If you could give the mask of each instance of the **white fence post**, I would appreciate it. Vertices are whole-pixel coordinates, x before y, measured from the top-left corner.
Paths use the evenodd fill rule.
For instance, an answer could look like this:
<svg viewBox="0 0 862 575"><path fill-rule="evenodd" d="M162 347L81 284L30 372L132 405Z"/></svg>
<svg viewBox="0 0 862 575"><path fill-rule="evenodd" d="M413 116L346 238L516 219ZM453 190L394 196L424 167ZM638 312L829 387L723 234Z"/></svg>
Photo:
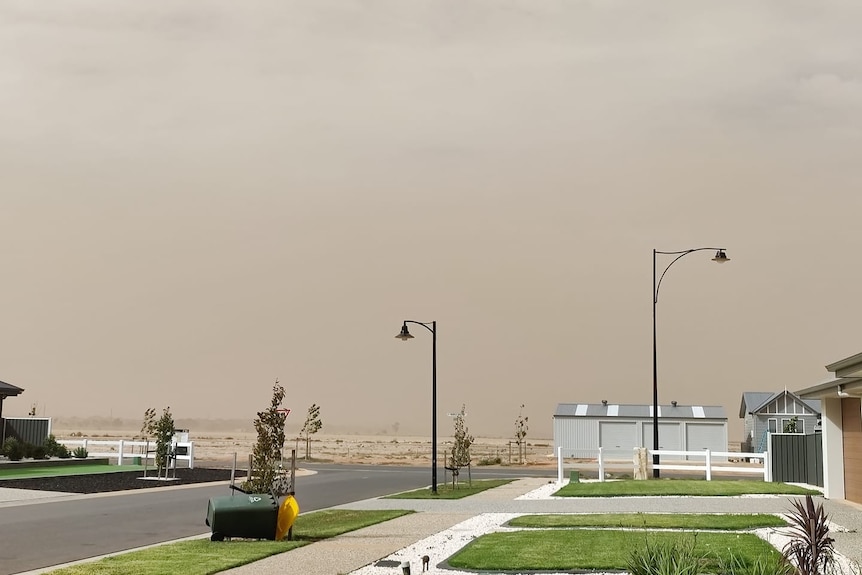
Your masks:
<svg viewBox="0 0 862 575"><path fill-rule="evenodd" d="M604 468L603 447L600 446L598 449L599 477L599 482L604 482L605 478Z"/></svg>
<svg viewBox="0 0 862 575"><path fill-rule="evenodd" d="M706 477L706 481L711 481L711 469L712 465L711 458L711 451L707 447L705 455Z"/></svg>
<svg viewBox="0 0 862 575"><path fill-rule="evenodd" d="M557 447L557 456L558 476L557 480L558 484L562 484L563 480L563 467L562 446Z"/></svg>
<svg viewBox="0 0 862 575"><path fill-rule="evenodd" d="M118 466L119 466L123 465L124 451L124 441L122 438L120 441L119 439L118 454Z"/></svg>
<svg viewBox="0 0 862 575"><path fill-rule="evenodd" d="M193 469L194 467L194 450L193 443L189 441L187 455L188 453L189 458L188 463L189 461L189 469Z"/></svg>

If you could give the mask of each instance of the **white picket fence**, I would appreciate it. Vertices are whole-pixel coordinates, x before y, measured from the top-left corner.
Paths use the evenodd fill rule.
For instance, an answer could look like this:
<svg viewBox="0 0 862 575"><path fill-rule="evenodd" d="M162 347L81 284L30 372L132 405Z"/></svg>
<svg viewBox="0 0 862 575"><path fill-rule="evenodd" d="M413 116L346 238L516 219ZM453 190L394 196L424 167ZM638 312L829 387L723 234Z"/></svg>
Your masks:
<svg viewBox="0 0 862 575"><path fill-rule="evenodd" d="M761 475L764 481L772 481L768 452L760 453L720 452L708 450L697 451L647 450L649 466L655 469L667 470L704 471L706 480L711 480L713 471ZM609 451L602 448L588 449L572 449L559 446L557 450L558 483L563 483L564 469L576 467L571 464L567 465L565 460L570 458L587 459L597 464L599 481L605 481L605 469L610 463L618 467L631 463L633 472L638 448L633 449L631 460L619 459L620 450L613 450L610 454L618 457L609 457ZM746 467L725 464L728 458L740 459L749 458L758 465ZM652 455L659 455L665 463L652 466ZM692 458L703 458L703 464L690 463L685 461ZM582 467L585 463L580 463L577 467ZM716 457L720 462L714 461Z"/></svg>
<svg viewBox="0 0 862 575"><path fill-rule="evenodd" d="M80 446L86 449L89 457L105 457L117 460L117 465L129 463L136 458L140 458L142 462L149 465L151 459L153 467L155 463L155 442L123 440L98 440L84 438L80 439L66 439L57 441L73 451ZM175 467L177 461L187 461L189 468L194 468L194 442L172 442L171 447L171 452L175 453L171 467ZM106 446L108 450L98 451L95 450Z"/></svg>

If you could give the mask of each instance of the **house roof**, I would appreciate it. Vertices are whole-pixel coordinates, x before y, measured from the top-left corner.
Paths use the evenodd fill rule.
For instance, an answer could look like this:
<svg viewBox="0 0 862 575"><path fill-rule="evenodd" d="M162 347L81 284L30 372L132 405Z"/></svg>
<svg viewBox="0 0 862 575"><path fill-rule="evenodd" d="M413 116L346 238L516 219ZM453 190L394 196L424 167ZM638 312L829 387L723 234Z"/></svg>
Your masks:
<svg viewBox="0 0 862 575"><path fill-rule="evenodd" d="M776 395L774 392L744 392L742 398L739 414L739 418L744 418L749 413L755 412L757 408L763 405Z"/></svg>
<svg viewBox="0 0 862 575"><path fill-rule="evenodd" d="M785 394L789 394L799 401L806 405L818 414L821 412L820 400L804 399L791 392L785 390L780 392L744 392L740 408L739 417L744 419L747 414L752 413L757 413L776 398Z"/></svg>
<svg viewBox="0 0 862 575"><path fill-rule="evenodd" d="M16 396L23 392L25 389L0 381L0 397Z"/></svg>
<svg viewBox="0 0 862 575"><path fill-rule="evenodd" d="M607 417L636 418L644 419L653 417L653 405L608 404L560 403L557 407L554 417ZM683 419L727 419L724 408L720 406L704 406L660 405L658 416L662 418Z"/></svg>

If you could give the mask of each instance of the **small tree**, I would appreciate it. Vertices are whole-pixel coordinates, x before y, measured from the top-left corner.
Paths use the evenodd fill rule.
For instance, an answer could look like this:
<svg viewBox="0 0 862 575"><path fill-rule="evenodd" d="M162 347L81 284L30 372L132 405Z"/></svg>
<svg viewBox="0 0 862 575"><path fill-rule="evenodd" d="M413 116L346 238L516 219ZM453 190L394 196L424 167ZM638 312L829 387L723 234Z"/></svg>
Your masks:
<svg viewBox="0 0 862 575"><path fill-rule="evenodd" d="M280 410L285 394L285 388L275 381L270 405L266 410L258 412L254 424L257 435L257 441L253 449L252 459L254 468L253 475L244 484L244 490L261 493L267 493L271 491L277 476L282 457L282 451L285 438L284 428L287 414Z"/></svg>
<svg viewBox="0 0 862 575"><path fill-rule="evenodd" d="M798 418L799 417L795 416L785 424L783 428L783 433L798 433Z"/></svg>
<svg viewBox="0 0 862 575"><path fill-rule="evenodd" d="M305 458L306 460L310 459L310 436L317 433L322 427L322 422L320 418L320 407L313 403L308 410L307 417L300 431L300 437L304 436L306 445Z"/></svg>
<svg viewBox="0 0 862 575"><path fill-rule="evenodd" d="M140 432L144 439L148 439L151 434L151 430L154 429L156 412L154 408L149 408L145 410L143 422Z"/></svg>
<svg viewBox="0 0 862 575"><path fill-rule="evenodd" d="M155 418L155 408L148 408L145 412L143 424L141 431L146 437L153 435L156 443L155 461L159 476L164 469L167 474L167 466L169 458L171 454L171 444L176 430L174 421L169 407L164 408L162 416L157 420Z"/></svg>
<svg viewBox="0 0 862 575"><path fill-rule="evenodd" d="M522 411L525 405L521 404L518 416L515 422L515 431L516 443L518 447L518 457L522 464L526 464L526 446L525 439L528 429L528 417L522 415Z"/></svg>
<svg viewBox="0 0 862 575"><path fill-rule="evenodd" d="M470 452L470 448L475 438L470 434L465 422L466 410L466 406L462 404L462 409L455 417L453 422L454 426L453 443L451 455L451 467L453 470L453 484L457 484L460 469L464 467L469 467L471 459ZM468 478L468 484L471 484L471 478Z"/></svg>

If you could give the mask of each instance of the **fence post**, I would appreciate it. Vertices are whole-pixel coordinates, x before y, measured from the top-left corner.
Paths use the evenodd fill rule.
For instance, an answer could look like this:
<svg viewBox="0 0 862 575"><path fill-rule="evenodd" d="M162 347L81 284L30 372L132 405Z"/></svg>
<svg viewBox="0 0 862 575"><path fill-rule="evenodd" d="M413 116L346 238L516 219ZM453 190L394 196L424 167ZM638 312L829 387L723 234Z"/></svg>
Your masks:
<svg viewBox="0 0 862 575"><path fill-rule="evenodd" d="M563 463L562 450L562 446L558 446L557 451L557 458L558 476L557 480L558 484L562 484L563 478Z"/></svg>
<svg viewBox="0 0 862 575"><path fill-rule="evenodd" d="M605 478L603 452L603 448L600 446L598 449L599 477L599 481L604 483Z"/></svg>
<svg viewBox="0 0 862 575"><path fill-rule="evenodd" d="M711 481L711 450L707 447L705 455L706 479L707 481Z"/></svg>
<svg viewBox="0 0 862 575"><path fill-rule="evenodd" d="M124 440L120 438L119 442L118 451L118 466L119 466L123 465L124 447Z"/></svg>
<svg viewBox="0 0 862 575"><path fill-rule="evenodd" d="M188 447L189 464L189 468L192 469L194 468L194 449L193 442L189 442Z"/></svg>
<svg viewBox="0 0 862 575"><path fill-rule="evenodd" d="M767 448L764 459L764 481L773 482L772 469L772 456L773 452L772 443L772 435L771 433L767 435Z"/></svg>

